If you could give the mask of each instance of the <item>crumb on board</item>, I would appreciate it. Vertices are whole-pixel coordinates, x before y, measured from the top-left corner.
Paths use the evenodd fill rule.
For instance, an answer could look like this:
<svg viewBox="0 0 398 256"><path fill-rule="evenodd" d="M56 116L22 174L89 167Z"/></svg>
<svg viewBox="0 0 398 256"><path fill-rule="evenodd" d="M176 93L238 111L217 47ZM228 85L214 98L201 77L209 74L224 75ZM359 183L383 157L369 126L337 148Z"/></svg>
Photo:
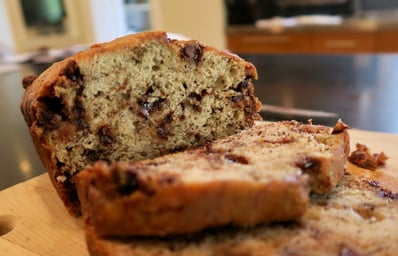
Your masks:
<svg viewBox="0 0 398 256"><path fill-rule="evenodd" d="M357 143L356 146L356 150L351 153L348 158L348 159L351 163L363 168L375 171L379 166L384 166L388 158L385 154L384 152L372 154L367 146L359 143Z"/></svg>

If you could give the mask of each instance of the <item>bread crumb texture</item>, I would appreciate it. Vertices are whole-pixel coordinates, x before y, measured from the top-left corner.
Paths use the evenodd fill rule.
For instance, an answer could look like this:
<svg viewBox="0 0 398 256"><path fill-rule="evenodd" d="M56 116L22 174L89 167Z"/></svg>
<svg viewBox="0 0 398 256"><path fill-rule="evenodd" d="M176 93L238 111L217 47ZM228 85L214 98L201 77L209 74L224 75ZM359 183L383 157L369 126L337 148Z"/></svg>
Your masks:
<svg viewBox="0 0 398 256"><path fill-rule="evenodd" d="M247 115L253 115L256 109L247 110L240 105L245 104L250 108L255 101L251 91L250 80L246 77L245 70L234 58L211 51L203 51L201 46L195 42L188 43L188 46L197 47L200 52L200 59L188 60L182 52L185 46L170 42L151 41L132 48L127 47L94 55L93 58L77 61L70 60L66 67L70 69L64 83L57 84L53 89L61 116L67 117L67 122L58 123L60 126L53 130L48 137L56 155L57 160L68 165L68 169L72 173L79 170L90 159L104 159L110 161L123 159L138 160L158 156L163 153L188 147L231 134L249 126L253 120L247 120ZM59 129L73 129L68 133L61 133ZM70 121L75 124L71 128Z"/></svg>

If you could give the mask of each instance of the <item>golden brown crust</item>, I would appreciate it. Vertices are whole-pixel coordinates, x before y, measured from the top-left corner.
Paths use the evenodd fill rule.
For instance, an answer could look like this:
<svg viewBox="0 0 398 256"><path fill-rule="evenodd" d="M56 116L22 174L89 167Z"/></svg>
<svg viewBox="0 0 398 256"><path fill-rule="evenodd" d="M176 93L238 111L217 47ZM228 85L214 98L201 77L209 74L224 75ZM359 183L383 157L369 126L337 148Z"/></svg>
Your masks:
<svg viewBox="0 0 398 256"><path fill-rule="evenodd" d="M86 165L100 159L111 161L118 159L138 159L149 158L185 148L195 146L216 138L225 136L251 126L260 117L258 113L262 105L254 95L252 79L257 79L257 72L254 66L234 55L203 45L196 41L180 41L168 39L165 32L153 31L123 37L107 43L93 45L87 50L53 64L37 78L31 77L24 79L23 84L26 90L21 103L21 110L29 128L34 145L57 191L72 215L80 215L80 207L72 177ZM146 70L139 70L143 54L147 61L154 61L152 78L148 79L144 74L151 73ZM206 83L205 75L195 75L201 70L212 74L206 74L214 80L220 75L216 84ZM227 86L229 91L223 95L212 96L215 89L222 93L222 89L217 86ZM179 86L178 93L167 82L177 80L173 86ZM172 58L170 69L162 62ZM201 65L201 63L212 64L212 58L215 64L214 68ZM202 120L196 127L192 125L202 116ZM138 145L131 153L125 149L134 149L134 143ZM228 69L226 73L218 74L220 70ZM109 106L109 112L101 106ZM215 127L217 122L221 123L220 128ZM155 50L163 52L161 57ZM218 60L224 61L217 67ZM182 78L175 74L185 74ZM229 111L233 118L225 114ZM240 121L232 121L236 116ZM175 77L163 77L170 74ZM134 117L128 117L130 111ZM154 58L150 59L153 50ZM203 122L208 119L210 124ZM184 122L190 129L184 127ZM227 129L227 124L233 128ZM173 96L178 95L178 99Z"/></svg>
<svg viewBox="0 0 398 256"><path fill-rule="evenodd" d="M346 132L331 135L331 127L304 125L296 121L271 123L258 122L253 127L235 135L209 143L206 147L133 163L119 162L109 165L100 161L76 175L78 192L82 202L84 215L100 236L151 235L159 236L197 232L206 228L231 224L242 226L252 226L259 223L274 221L298 219L306 211L309 188L307 173L313 182L311 189L318 192L324 192L332 190L343 175L347 152Z"/></svg>

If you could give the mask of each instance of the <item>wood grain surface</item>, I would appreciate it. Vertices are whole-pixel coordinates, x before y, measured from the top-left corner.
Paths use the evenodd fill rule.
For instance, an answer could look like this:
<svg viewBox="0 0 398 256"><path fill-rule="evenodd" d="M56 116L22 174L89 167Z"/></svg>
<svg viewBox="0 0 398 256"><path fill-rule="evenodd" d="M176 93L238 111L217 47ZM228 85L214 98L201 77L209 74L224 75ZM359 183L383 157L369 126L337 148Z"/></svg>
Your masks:
<svg viewBox="0 0 398 256"><path fill-rule="evenodd" d="M28 256L39 255L88 255L84 238L82 220L71 217L68 214L53 188L47 175L44 174L0 192L0 255L24 255ZM354 149L357 142L367 145L373 153L378 153L384 151L389 158L385 167L372 171L368 171L357 167L349 163L347 165L347 170L352 173L372 178L377 181L382 188L389 190L394 193L398 193L398 136L396 135L363 131L350 129L351 143L351 148Z"/></svg>

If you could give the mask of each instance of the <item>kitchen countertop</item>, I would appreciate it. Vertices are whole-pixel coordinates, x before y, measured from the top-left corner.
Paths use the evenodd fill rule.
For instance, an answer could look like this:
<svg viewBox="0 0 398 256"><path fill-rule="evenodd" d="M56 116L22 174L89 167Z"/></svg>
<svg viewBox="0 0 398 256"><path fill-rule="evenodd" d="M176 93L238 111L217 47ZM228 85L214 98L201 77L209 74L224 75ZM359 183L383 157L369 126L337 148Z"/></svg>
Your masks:
<svg viewBox="0 0 398 256"><path fill-rule="evenodd" d="M37 155L33 145L21 112L19 106L23 92L21 81L22 77L26 75L36 73L34 69L28 65L21 65L13 68L0 74L0 119L2 122L2 127L0 135L1 146L0 149L0 190L9 186L28 179L45 172L44 168Z"/></svg>
<svg viewBox="0 0 398 256"><path fill-rule="evenodd" d="M255 92L263 103L285 107L328 111L336 114L352 127L367 130L398 134L398 55L289 55L241 55L256 65L259 75L259 80L255 82ZM15 184L29 179L45 172L43 165L39 160L30 138L27 127L20 112L19 105L23 91L21 80L23 76L40 72L41 67L24 64L0 74L0 117L2 121L2 129L0 134L1 148L0 190ZM264 114L265 120L274 120L269 116Z"/></svg>
<svg viewBox="0 0 398 256"><path fill-rule="evenodd" d="M255 93L261 100L265 104L280 106L288 108L295 108L315 110L320 110L337 114L337 117L341 118L353 128L390 133L398 133L398 54L350 55L269 55L248 54L241 56L254 64L258 68L259 80L255 82ZM327 120L329 125L334 120ZM270 116L264 116L267 120ZM315 117L313 121L318 121Z"/></svg>

